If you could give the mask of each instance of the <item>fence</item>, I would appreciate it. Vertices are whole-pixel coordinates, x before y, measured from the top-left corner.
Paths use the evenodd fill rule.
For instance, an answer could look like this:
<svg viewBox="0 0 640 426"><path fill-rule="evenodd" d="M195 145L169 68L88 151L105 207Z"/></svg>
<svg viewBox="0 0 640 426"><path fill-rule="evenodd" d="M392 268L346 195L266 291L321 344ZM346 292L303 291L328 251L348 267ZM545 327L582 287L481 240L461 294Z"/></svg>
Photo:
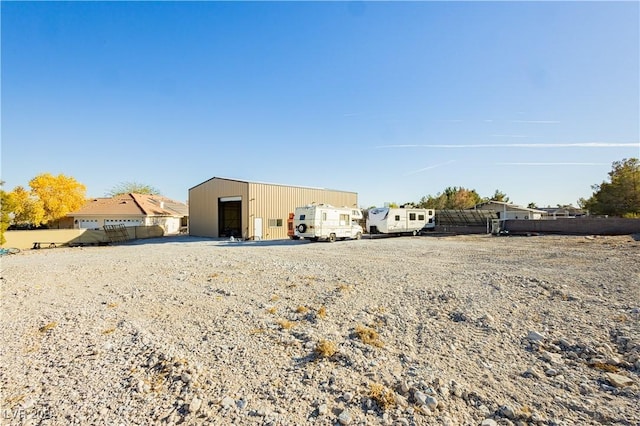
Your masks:
<svg viewBox="0 0 640 426"><path fill-rule="evenodd" d="M35 242L40 242L43 248L49 245L45 243L55 243L56 246L63 245L90 245L109 244L110 240L104 230L68 229L46 229L42 230L24 230L6 231L5 234L6 243L2 246L23 249L29 249L33 247ZM128 240L160 237L164 235L164 231L161 226L156 225L152 226L147 226L127 227L126 230L128 236Z"/></svg>
<svg viewBox="0 0 640 426"><path fill-rule="evenodd" d="M580 235L627 235L640 233L640 219L610 218L601 218L582 217L568 219L570 218L551 220L507 220L502 222L502 229L512 233L530 233Z"/></svg>

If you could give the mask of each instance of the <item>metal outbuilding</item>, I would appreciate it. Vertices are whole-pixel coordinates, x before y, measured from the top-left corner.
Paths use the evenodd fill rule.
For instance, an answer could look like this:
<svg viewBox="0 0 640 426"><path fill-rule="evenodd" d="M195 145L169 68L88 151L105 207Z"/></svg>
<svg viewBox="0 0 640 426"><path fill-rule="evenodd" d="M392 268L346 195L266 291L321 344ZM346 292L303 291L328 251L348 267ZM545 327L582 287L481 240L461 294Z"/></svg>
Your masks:
<svg viewBox="0 0 640 426"><path fill-rule="evenodd" d="M222 238L234 237L243 239L270 240L287 238L287 219L296 207L311 204L328 204L336 206L357 207L357 193L353 192L307 187L291 186L278 184L244 181L218 177L214 177L189 189L189 234L195 236Z"/></svg>

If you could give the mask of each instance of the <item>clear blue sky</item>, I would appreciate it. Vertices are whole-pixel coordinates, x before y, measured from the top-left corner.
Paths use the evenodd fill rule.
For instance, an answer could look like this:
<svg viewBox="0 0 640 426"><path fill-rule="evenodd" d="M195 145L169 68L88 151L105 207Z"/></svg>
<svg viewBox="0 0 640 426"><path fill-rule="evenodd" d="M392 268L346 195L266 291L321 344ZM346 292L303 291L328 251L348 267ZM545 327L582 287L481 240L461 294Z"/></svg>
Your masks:
<svg viewBox="0 0 640 426"><path fill-rule="evenodd" d="M189 188L215 176L245 180L356 191L362 207L414 201L452 186L471 188L487 198L500 189L516 204L575 204L579 198L592 196L591 186L607 179L613 161L640 156L640 2L23 2L1 2L2 91L2 178L8 191L44 172L71 176L87 186L87 197L101 197L121 182L132 181L152 185L171 198L186 202Z"/></svg>

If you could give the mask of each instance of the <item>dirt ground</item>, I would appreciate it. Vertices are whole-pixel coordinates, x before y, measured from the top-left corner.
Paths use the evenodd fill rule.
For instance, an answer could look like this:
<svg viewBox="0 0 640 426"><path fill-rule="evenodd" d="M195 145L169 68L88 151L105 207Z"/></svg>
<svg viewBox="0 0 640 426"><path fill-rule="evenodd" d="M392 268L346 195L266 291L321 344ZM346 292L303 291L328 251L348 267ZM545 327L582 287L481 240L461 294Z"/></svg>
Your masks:
<svg viewBox="0 0 640 426"><path fill-rule="evenodd" d="M640 236L594 237L561 236L495 237L487 235L447 236L434 235L322 243L287 241L232 242L183 236L142 241L116 246L30 250L2 258L0 352L1 424L72 424L447 425L640 425Z"/></svg>

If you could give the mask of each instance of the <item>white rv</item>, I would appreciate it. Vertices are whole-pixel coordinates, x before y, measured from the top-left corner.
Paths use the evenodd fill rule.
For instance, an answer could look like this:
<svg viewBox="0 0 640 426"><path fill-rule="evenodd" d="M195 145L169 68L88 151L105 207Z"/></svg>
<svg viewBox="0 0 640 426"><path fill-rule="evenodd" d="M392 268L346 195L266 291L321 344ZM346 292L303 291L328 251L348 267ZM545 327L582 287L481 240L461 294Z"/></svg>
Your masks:
<svg viewBox="0 0 640 426"><path fill-rule="evenodd" d="M311 205L296 208L294 214L294 224L295 236L315 241L322 240L327 240L332 242L338 239L360 239L364 230L356 221L363 218L361 210L344 207L336 207L325 204Z"/></svg>
<svg viewBox="0 0 640 426"><path fill-rule="evenodd" d="M435 211L431 209L399 208L393 208L383 207L369 210L366 226L370 234L394 234L398 235L405 234L419 235L423 231L435 229Z"/></svg>

